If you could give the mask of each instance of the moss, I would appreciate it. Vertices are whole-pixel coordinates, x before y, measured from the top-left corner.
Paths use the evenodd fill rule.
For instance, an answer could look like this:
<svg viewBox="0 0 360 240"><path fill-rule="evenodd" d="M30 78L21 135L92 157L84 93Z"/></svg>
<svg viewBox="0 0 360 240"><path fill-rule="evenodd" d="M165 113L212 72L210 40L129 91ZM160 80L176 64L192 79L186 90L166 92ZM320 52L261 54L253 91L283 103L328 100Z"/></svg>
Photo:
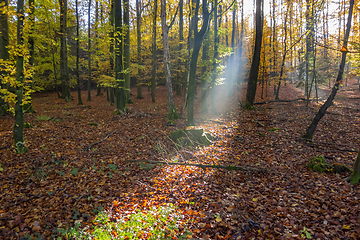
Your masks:
<svg viewBox="0 0 360 240"><path fill-rule="evenodd" d="M360 177L359 173L355 171L351 176L350 181L350 182L352 185L355 184L359 183L360 179Z"/></svg>
<svg viewBox="0 0 360 240"><path fill-rule="evenodd" d="M346 172L352 172L352 170L348 167L345 165L339 163L335 163L331 165L329 165L326 161L323 156L317 156L319 157L314 157L310 159L307 165L307 167L313 169L313 171L321 173L327 172L325 173L338 173L338 174Z"/></svg>
<svg viewBox="0 0 360 240"><path fill-rule="evenodd" d="M253 106L254 105L249 102L247 101L246 100L243 106L243 109L246 110L255 110L255 107Z"/></svg>
<svg viewBox="0 0 360 240"><path fill-rule="evenodd" d="M207 146L211 145L213 140L215 139L210 133L206 133L203 129L188 129L186 130L178 130L170 133L170 134L169 138L182 147L185 146L193 146L197 144L200 145Z"/></svg>
<svg viewBox="0 0 360 240"><path fill-rule="evenodd" d="M319 165L315 165L312 169L313 169L313 171L321 173L322 173L326 170L321 166Z"/></svg>
<svg viewBox="0 0 360 240"><path fill-rule="evenodd" d="M315 157L311 158L307 165L307 167L313 169L314 171L322 173L326 171L329 167L329 166L326 162L323 156L317 156L319 157Z"/></svg>
<svg viewBox="0 0 360 240"><path fill-rule="evenodd" d="M331 165L331 168L332 172L337 173L341 174L340 173L348 172L352 172L352 169L351 169L345 165L339 163L335 163Z"/></svg>

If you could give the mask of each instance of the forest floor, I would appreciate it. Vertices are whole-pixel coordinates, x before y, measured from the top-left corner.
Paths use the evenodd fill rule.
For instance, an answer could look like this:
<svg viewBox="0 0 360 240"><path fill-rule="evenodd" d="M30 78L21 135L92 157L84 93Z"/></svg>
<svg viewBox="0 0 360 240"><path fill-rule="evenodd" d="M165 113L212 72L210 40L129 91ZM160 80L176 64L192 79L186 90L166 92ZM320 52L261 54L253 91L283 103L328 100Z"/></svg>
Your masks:
<svg viewBox="0 0 360 240"><path fill-rule="evenodd" d="M165 87L158 87L156 103L151 102L150 93L144 88L144 100L139 100L132 96L134 103L130 105L131 115L114 115L115 106L109 106L105 95L96 97L94 90L91 103L86 101L86 92L82 96L85 106L78 106L75 92L73 102L65 102L52 93L35 94L33 102L36 113L25 115L25 121L34 127L25 129L25 140L29 150L26 154L18 155L14 153L12 134L14 120L12 116L0 117L0 239L20 239L26 235L50 240L56 228L72 225L76 221L84 225L90 225L96 213L104 208L120 214L138 209L142 210L164 203L173 203L191 220L187 225L193 233L193 238L212 239L304 239L307 233L314 239L360 239L360 189L358 185L353 186L342 180L350 174L318 173L305 167L311 157L322 155L330 163L340 163L352 168L360 142L360 93L355 81L340 89L333 105L318 125L313 142L304 141L301 137L312 120L322 101L310 103L308 108L305 101L281 102L255 105L256 109L244 111L240 107L239 100L244 99L245 84L235 91L233 98L225 100L227 93L217 95L218 115L203 115L196 109L196 123L217 138L211 146L176 149L167 137L171 132L186 127L186 117L169 126L167 118ZM174 161L181 162L241 166L245 170L232 170L170 165L157 166L153 168L126 160ZM290 84L281 88L280 99L294 99L302 97L302 92ZM260 98L261 88L255 101L259 102L274 99L271 87L265 99ZM326 88L321 92L321 98L326 99L330 90ZM176 95L176 106L181 106L184 98ZM199 110L199 99L194 106Z"/></svg>

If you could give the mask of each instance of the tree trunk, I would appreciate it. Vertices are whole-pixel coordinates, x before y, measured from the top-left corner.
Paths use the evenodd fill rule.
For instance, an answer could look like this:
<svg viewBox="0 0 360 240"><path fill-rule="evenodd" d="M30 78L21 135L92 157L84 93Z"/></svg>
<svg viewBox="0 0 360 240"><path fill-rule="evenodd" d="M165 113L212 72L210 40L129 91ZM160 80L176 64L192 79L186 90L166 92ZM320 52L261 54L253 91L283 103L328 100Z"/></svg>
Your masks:
<svg viewBox="0 0 360 240"><path fill-rule="evenodd" d="M243 47L244 29L244 9L243 11L244 5L244 0L241 0L241 27L240 31L239 48L239 54L238 58L241 60L239 62L240 66L235 66L238 67L239 67L239 71L238 84L240 85L242 82L243 66Z"/></svg>
<svg viewBox="0 0 360 240"><path fill-rule="evenodd" d="M342 56L338 74L335 84L327 100L320 108L312 122L306 131L305 135L302 137L308 139L312 139L317 126L322 117L325 115L326 111L332 104L334 98L339 88L340 82L341 82L345 64L347 50L348 40L350 32L352 16L354 1L355 0L350 0L350 5L349 9L347 22L346 33L344 37L343 47L346 51L342 51Z"/></svg>
<svg viewBox="0 0 360 240"><path fill-rule="evenodd" d="M279 100L279 93L282 79L284 71L285 65L286 55L288 51L287 48L287 22L288 14L290 10L292 5L291 0L287 3L287 10L285 15L284 24L284 38L283 43L284 47L284 51L283 55L281 68L280 73L277 90L276 93L275 100Z"/></svg>
<svg viewBox="0 0 360 240"><path fill-rule="evenodd" d="M158 0L155 0L154 3L153 22L152 28L153 32L152 54L152 69L151 88L151 92L152 102L156 103L155 102L155 96L156 78L157 58L156 49L157 51L156 42L156 30L157 14L158 10L157 9L158 4Z"/></svg>
<svg viewBox="0 0 360 240"><path fill-rule="evenodd" d="M69 79L67 57L67 0L59 0L60 6L60 33L61 37L60 58L60 67L62 86L62 95L61 97L67 101L71 101L71 97L69 87Z"/></svg>
<svg viewBox="0 0 360 240"><path fill-rule="evenodd" d="M360 149L359 149L356 160L355 161L353 169L353 173L352 174L349 178L345 179L346 180L352 184L356 184L359 183L360 179Z"/></svg>
<svg viewBox="0 0 360 240"><path fill-rule="evenodd" d="M308 88L309 84L310 60L313 56L314 46L314 23L313 8L314 8L313 4L313 0L306 0L306 31L307 29L308 33L306 36L306 45L305 66L305 93L308 100L310 98L309 93L310 92Z"/></svg>
<svg viewBox="0 0 360 240"><path fill-rule="evenodd" d="M137 99L143 99L142 90L142 81L141 83L142 75L142 71L140 67L141 66L142 66L141 44L141 0L136 0L136 14L137 34L137 55L139 68L138 68L137 87Z"/></svg>
<svg viewBox="0 0 360 240"><path fill-rule="evenodd" d="M125 30L124 37L125 37L124 44L124 65L125 71L124 75L125 79L125 91L126 99L127 103L132 103L132 101L130 95L130 34L129 15L130 11L129 6L129 0L124 0L124 24L123 29Z"/></svg>
<svg viewBox="0 0 360 240"><path fill-rule="evenodd" d="M263 27L263 20L261 14L261 12L262 0L256 0L256 28L255 45L252 62L249 76L247 89L246 100L246 106L248 107L252 107L254 102L255 98L257 83L259 69L261 50L262 41Z"/></svg>
<svg viewBox="0 0 360 240"><path fill-rule="evenodd" d="M167 96L168 108L168 115L169 119L173 119L178 117L177 114L173 97L172 86L170 67L170 54L169 41L168 36L169 28L166 23L166 0L161 0L161 17L162 33L163 37L164 59L164 64L166 83Z"/></svg>
<svg viewBox="0 0 360 240"><path fill-rule="evenodd" d="M79 23L78 5L78 0L76 0L76 24L77 22L76 29L76 71L77 83L78 101L78 105L83 105L81 97L81 85L79 73L79 48L80 48Z"/></svg>
<svg viewBox="0 0 360 240"><path fill-rule="evenodd" d="M194 103L196 83L196 78L197 62L199 53L202 43L203 37L208 27L209 17L208 7L207 4L207 0L202 1L203 22L200 31L199 31L197 26L194 26L194 47L191 58L190 65L189 81L188 98L188 112L187 117L189 127L190 126L194 125ZM196 5L194 17L194 23L198 23L198 13L200 5L200 0L196 0Z"/></svg>
<svg viewBox="0 0 360 240"><path fill-rule="evenodd" d="M99 1L97 0L95 2L95 24L94 28L95 34L95 39L94 43L95 49L95 55L97 55L97 52L99 48L99 37L98 33L99 29ZM101 86L99 82L97 84L97 92L96 96L100 96L102 95L101 90ZM99 72L99 66L98 61L95 61L95 66L97 71Z"/></svg>
<svg viewBox="0 0 360 240"><path fill-rule="evenodd" d="M91 0L89 0L88 4L88 96L87 101L91 101Z"/></svg>
<svg viewBox="0 0 360 240"><path fill-rule="evenodd" d="M229 97L233 95L234 91L234 85L235 73L237 73L237 71L235 71L235 43L236 23L236 6L237 5L233 6L232 19L232 28L231 43L231 47L232 53L231 53L227 68L228 86L228 93Z"/></svg>
<svg viewBox="0 0 360 240"><path fill-rule="evenodd" d="M180 0L179 5L179 43L178 56L177 77L175 87L176 95L180 96L181 94L181 88L183 80L182 80L184 76L183 67L183 60L182 62L183 56L182 51L184 38L183 33L183 27L184 23L183 16L183 0Z"/></svg>
<svg viewBox="0 0 360 240"><path fill-rule="evenodd" d="M14 143L17 153L24 153L28 150L25 146L23 134L24 120L24 116L22 107L23 97L24 70L24 59L23 53L17 53L16 70L16 80L18 83L16 87L16 92L15 115L15 122L13 135L14 137ZM23 41L23 32L24 10L24 0L18 0L17 5L17 18L18 16L17 25L17 43L19 50L22 49Z"/></svg>
<svg viewBox="0 0 360 240"><path fill-rule="evenodd" d="M218 1L216 0L214 0L213 6L214 22L214 60L212 74L212 79L211 98L211 103L212 113L214 114L216 113L215 102L215 89L217 74L218 63L217 61L219 53L218 50L219 41L218 30Z"/></svg>
<svg viewBox="0 0 360 240"><path fill-rule="evenodd" d="M28 44L29 52L29 64L31 68L31 70L32 74L34 71L33 66L34 68L34 38L35 18L35 4L34 0L29 0L29 9L30 11L28 17L29 15L29 21L30 25L29 34ZM34 83L33 74L32 75L31 73L26 82L29 82L25 84L28 85L30 89L30 95L24 99L26 103L23 105L23 109L24 113L33 113L35 112L32 104L32 98L33 94L32 94Z"/></svg>
<svg viewBox="0 0 360 240"><path fill-rule="evenodd" d="M115 20L115 56L115 68L116 90L116 104L118 113L126 111L126 105L125 86L125 82L124 77L122 72L123 68L122 69L123 64L122 51L123 48L122 43L122 17L121 0L114 0Z"/></svg>
<svg viewBox="0 0 360 240"><path fill-rule="evenodd" d="M9 57L8 47L9 43L9 36L8 17L7 13L8 9L8 0L0 0L0 60L7 61ZM0 116L3 116L7 114L8 107L8 103L6 102L5 101L4 94L0 93ZM0 74L1 80L0 85L1 89L6 89L8 88L8 84L4 82L3 81L2 79L8 74L5 66L0 66Z"/></svg>
<svg viewBox="0 0 360 240"><path fill-rule="evenodd" d="M208 67L209 58L210 38L209 40L210 32L207 30L204 37L204 42L202 52L202 59L201 78L201 112L203 113L207 113L208 111L206 100L207 93L208 89L208 80L209 74L208 76L209 65Z"/></svg>
<svg viewBox="0 0 360 240"><path fill-rule="evenodd" d="M110 45L109 47L110 57L109 61L110 65L110 71L109 75L112 76L115 71L114 66L114 44L115 46L114 31L115 13L115 11L114 0L110 0L110 17L109 15L110 23L110 34L109 32L110 38ZM114 85L113 87L111 83L110 92L110 104L111 106L115 104L114 95ZM116 72L115 75L116 77Z"/></svg>

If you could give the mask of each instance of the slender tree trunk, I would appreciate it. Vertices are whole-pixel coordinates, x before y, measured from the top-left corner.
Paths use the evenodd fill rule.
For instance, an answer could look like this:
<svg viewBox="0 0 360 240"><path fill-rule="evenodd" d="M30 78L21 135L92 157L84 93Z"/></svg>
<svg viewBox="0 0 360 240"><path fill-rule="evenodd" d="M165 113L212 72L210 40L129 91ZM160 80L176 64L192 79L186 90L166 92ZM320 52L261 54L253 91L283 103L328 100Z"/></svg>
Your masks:
<svg viewBox="0 0 360 240"><path fill-rule="evenodd" d="M272 33L272 53L273 51L272 67L271 78L273 79L274 83L274 88L276 84L275 82L275 78L277 69L277 60L276 41L277 37L276 30L276 4L275 0L273 0L272 3L272 22L273 26Z"/></svg>
<svg viewBox="0 0 360 240"><path fill-rule="evenodd" d="M76 0L76 24L77 22L76 29L76 71L77 83L78 101L78 105L83 105L81 97L81 85L79 73L79 48L80 48L79 23L78 5L78 0Z"/></svg>
<svg viewBox="0 0 360 240"><path fill-rule="evenodd" d="M199 53L202 43L203 37L208 27L209 17L208 7L207 0L202 1L203 22L200 31L199 31L197 26L194 26L194 47L191 58L190 65L189 87L188 92L189 93L188 100L188 112L187 117L189 127L190 126L194 125L194 103L196 83L196 78L197 62ZM194 23L198 23L198 13L200 5L200 0L196 0L196 5L194 17Z"/></svg>
<svg viewBox="0 0 360 240"><path fill-rule="evenodd" d="M210 34L209 30L207 30L204 37L204 40L202 52L202 59L201 78L201 112L203 113L207 113L208 111L206 100L208 89L208 80L209 74L208 76L209 65L208 67L209 57L210 40L209 38Z"/></svg>
<svg viewBox="0 0 360 240"><path fill-rule="evenodd" d="M158 5L158 0L155 0L154 3L153 22L152 28L153 32L152 54L152 69L151 88L151 92L152 102L155 102L155 96L156 78L157 60L157 55L156 50L157 52L156 41L157 38L156 33L156 29L157 15L158 9L157 11Z"/></svg>
<svg viewBox="0 0 360 240"><path fill-rule="evenodd" d="M62 86L62 98L66 101L71 101L71 97L69 87L69 79L67 57L67 0L59 0L60 6L60 33L61 37L60 62L60 67Z"/></svg>
<svg viewBox="0 0 360 240"><path fill-rule="evenodd" d="M347 51L343 51L341 61L337 78L334 86L327 100L320 108L312 122L306 131L305 136L304 134L303 138L308 139L312 139L317 126L322 117L325 115L326 111L332 104L334 98L339 88L340 82L341 82L345 64ZM352 15L354 3L354 0L350 0L350 5L349 9L347 22L346 33L344 37L344 40L343 45L345 49L347 48L351 25Z"/></svg>
<svg viewBox="0 0 360 240"><path fill-rule="evenodd" d="M233 95L234 91L234 83L235 73L237 73L237 71L235 69L235 43L236 23L236 5L232 7L234 8L232 12L232 27L231 44L231 48L232 52L229 59L227 68L227 73L228 81L229 85L228 92L229 97Z"/></svg>
<svg viewBox="0 0 360 240"><path fill-rule="evenodd" d="M137 33L137 49L138 57L137 55L138 61L138 65L141 66L142 64L141 45L141 0L136 0L136 15ZM138 68L137 87L137 99L143 99L142 90L142 82L141 80L142 76L142 72L141 68Z"/></svg>
<svg viewBox="0 0 360 240"><path fill-rule="evenodd" d="M8 47L9 43L9 36L8 17L7 13L8 7L8 0L0 0L0 60L7 61L9 57ZM3 116L7 114L7 111L9 107L8 104L5 100L5 98L4 94L0 93L0 116ZM8 73L5 66L1 65L0 66L0 76L1 80L0 85L1 89L6 89L8 88L8 84L4 82L3 83L3 79Z"/></svg>
<svg viewBox="0 0 360 240"><path fill-rule="evenodd" d="M254 103L256 91L259 69L261 50L262 41L263 27L263 21L261 12L262 0L256 0L256 28L255 45L252 62L248 81L247 91L246 98L246 103L247 107L252 107Z"/></svg>
<svg viewBox="0 0 360 240"><path fill-rule="evenodd" d="M91 71L91 0L89 0L88 5L88 96L87 101L91 101L91 78L92 80Z"/></svg>
<svg viewBox="0 0 360 240"><path fill-rule="evenodd" d="M238 66L239 68L239 75L243 76L243 63L244 65L243 56L243 47L244 29L244 9L243 11L244 5L244 0L241 0L241 27L240 31L239 48L239 57L240 61L239 62L240 66ZM243 80L242 77L238 77L238 81L239 87Z"/></svg>
<svg viewBox="0 0 360 240"><path fill-rule="evenodd" d="M183 33L183 27L184 23L183 14L183 0L180 0L179 5L179 40L178 59L177 74L177 78L175 86L176 95L180 96L181 94L181 88L184 76L183 67L183 60L182 62L183 56L182 51L184 38Z"/></svg>
<svg viewBox="0 0 360 240"><path fill-rule="evenodd" d="M123 29L125 30L124 37L125 37L124 42L124 66L125 74L124 72L125 82L125 91L126 99L127 103L132 103L132 101L130 95L130 33L129 16L130 12L129 5L129 0L124 0L124 24Z"/></svg>
<svg viewBox="0 0 360 240"><path fill-rule="evenodd" d="M308 99L310 98L309 93L310 92L308 88L309 84L309 80L310 68L309 63L310 65L310 60L313 56L314 47L314 23L313 8L314 8L313 4L313 0L306 0L306 31L307 29L308 33L306 36L306 45L305 66L305 93Z"/></svg>
<svg viewBox="0 0 360 240"><path fill-rule="evenodd" d="M178 117L178 115L176 111L174 100L173 98L172 85L170 66L170 54L169 41L168 36L169 28L166 23L166 0L161 0L161 15L162 33L163 37L164 59L164 64L166 83L167 96L168 108L168 115L169 119L173 119Z"/></svg>
<svg viewBox="0 0 360 240"><path fill-rule="evenodd" d="M95 55L97 55L97 52L99 48L99 37L98 33L99 29L99 1L97 0L95 2L95 27L94 25L95 37L94 45L95 47ZM97 86L97 92L96 96L100 96L102 95L101 90L101 85L98 81ZM98 73L99 71L99 66L98 61L95 61L95 68Z"/></svg>
<svg viewBox="0 0 360 240"><path fill-rule="evenodd" d="M32 73L33 72L34 62L34 42L35 14L35 0L29 0L29 10L30 8L29 17L30 27L28 44L29 52L29 64L31 68ZM34 83L33 74L30 74L30 75L27 80L27 84L30 88L30 93L29 97L25 98L26 104L23 105L23 109L24 113L33 113L35 112L32 104L32 98L33 94L32 94Z"/></svg>
<svg viewBox="0 0 360 240"><path fill-rule="evenodd" d="M110 17L109 15L110 23L110 34L109 32L110 38L110 44L109 48L110 56L109 62L110 66L110 71L112 71L108 74L111 76L114 76L115 69L114 68L114 47L115 43L114 36L114 26L115 16L114 1L116 0L110 0ZM114 88L113 83L111 83L110 92L110 104L111 106L115 104L114 95ZM116 72L115 75L116 77Z"/></svg>
<svg viewBox="0 0 360 240"><path fill-rule="evenodd" d="M215 102L216 92L215 94L216 77L217 79L218 57L219 54L218 49L219 42L218 29L218 0L214 0L213 6L214 26L214 59L212 74L212 82L211 95L211 99L212 113L214 114L216 113Z"/></svg>
<svg viewBox="0 0 360 240"><path fill-rule="evenodd" d="M121 0L114 0L115 20L115 35L114 33L115 39L115 68L116 90L116 104L118 113L126 111L126 103L125 86L125 82L123 74L123 55L122 32L122 17Z"/></svg>
<svg viewBox="0 0 360 240"><path fill-rule="evenodd" d="M16 92L15 115L15 122L13 135L14 137L14 143L17 153L24 153L28 150L25 146L23 132L24 120L24 116L22 107L23 97L24 70L24 57L21 52L17 54L16 69L16 80L18 83L16 87ZM22 49L23 41L23 32L24 10L24 0L18 0L17 5L17 18L18 16L17 24L17 45L19 46L19 50Z"/></svg>
<svg viewBox="0 0 360 240"><path fill-rule="evenodd" d="M283 41L284 51L283 55L281 68L280 73L277 90L276 93L275 100L278 100L279 98L279 93L282 79L284 71L285 65L286 55L288 51L287 46L287 22L288 14L291 8L291 0L287 3L287 11L285 15L284 24L284 39Z"/></svg>

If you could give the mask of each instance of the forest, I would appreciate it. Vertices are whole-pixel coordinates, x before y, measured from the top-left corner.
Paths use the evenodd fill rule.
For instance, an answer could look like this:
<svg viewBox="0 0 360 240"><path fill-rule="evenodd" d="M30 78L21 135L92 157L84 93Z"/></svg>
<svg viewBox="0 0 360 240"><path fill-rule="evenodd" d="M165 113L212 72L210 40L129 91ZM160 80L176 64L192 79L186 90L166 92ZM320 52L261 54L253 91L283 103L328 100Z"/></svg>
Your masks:
<svg viewBox="0 0 360 240"><path fill-rule="evenodd" d="M184 0L0 0L0 239L307 239L360 239L360 41L360 2L356 0Z"/></svg>

